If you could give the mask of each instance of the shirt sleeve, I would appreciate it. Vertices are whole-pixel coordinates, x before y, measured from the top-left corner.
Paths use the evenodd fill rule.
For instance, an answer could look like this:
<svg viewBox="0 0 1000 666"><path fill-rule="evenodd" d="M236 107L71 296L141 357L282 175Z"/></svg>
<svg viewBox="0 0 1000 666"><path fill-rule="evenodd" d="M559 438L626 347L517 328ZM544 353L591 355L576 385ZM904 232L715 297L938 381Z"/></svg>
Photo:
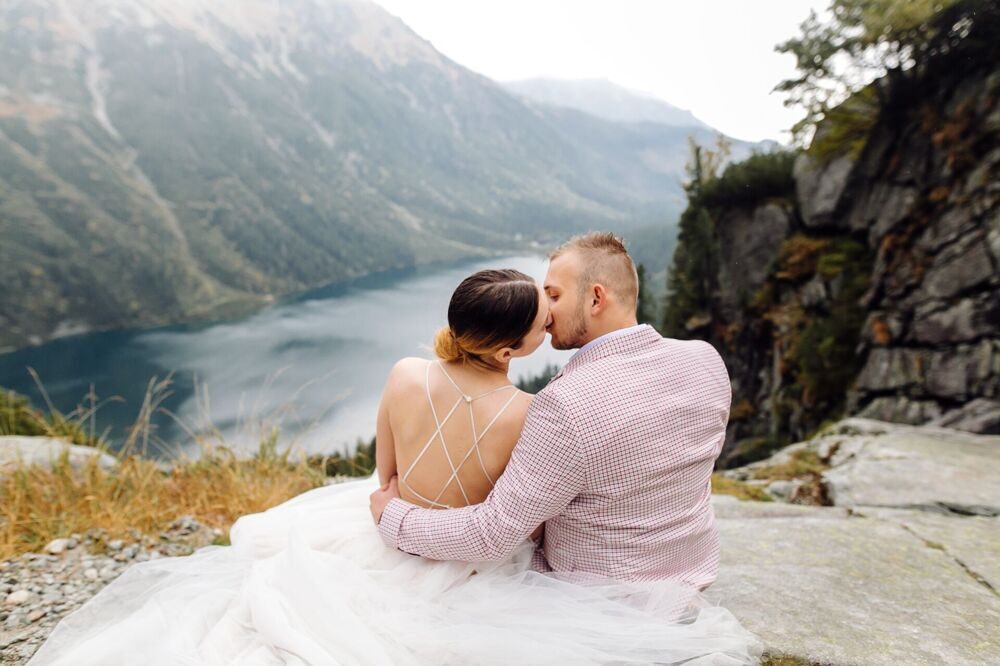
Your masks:
<svg viewBox="0 0 1000 666"><path fill-rule="evenodd" d="M387 545L410 553L441 560L481 561L502 559L511 553L540 524L562 512L586 485L586 467L575 423L557 397L544 389L534 398L526 416L523 432L513 450L509 464L484 503L463 508L443 510L425 509L398 499L391 500L384 511L379 524L380 534Z"/></svg>

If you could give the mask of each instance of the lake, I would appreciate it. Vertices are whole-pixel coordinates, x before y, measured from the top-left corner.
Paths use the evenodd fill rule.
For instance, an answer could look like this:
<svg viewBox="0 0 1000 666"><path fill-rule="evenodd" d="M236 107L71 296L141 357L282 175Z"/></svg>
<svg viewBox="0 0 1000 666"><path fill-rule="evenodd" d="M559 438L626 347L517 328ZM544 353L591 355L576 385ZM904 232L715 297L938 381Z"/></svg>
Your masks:
<svg viewBox="0 0 1000 666"><path fill-rule="evenodd" d="M95 419L96 432L107 431L115 449L122 445L129 426L137 420L151 378L172 377L165 396L150 418L155 439L145 447L147 455L163 458L181 452L196 454L193 436L218 430L229 445L242 451L255 450L264 432L278 426L283 446L292 443L311 453L341 452L374 435L377 405L386 376L394 362L404 356L432 357L431 346L435 330L446 323L447 305L452 291L465 276L485 268L511 267L541 279L548 265L543 257L519 256L380 274L290 297L241 319L142 330L93 333L59 339L44 345L0 355L0 386L28 395L38 408L47 405L26 368L35 369L54 407L66 413L84 402L92 384L101 404ZM531 356L512 362L512 379L535 375L550 363L562 366L573 352L553 350L547 342Z"/></svg>

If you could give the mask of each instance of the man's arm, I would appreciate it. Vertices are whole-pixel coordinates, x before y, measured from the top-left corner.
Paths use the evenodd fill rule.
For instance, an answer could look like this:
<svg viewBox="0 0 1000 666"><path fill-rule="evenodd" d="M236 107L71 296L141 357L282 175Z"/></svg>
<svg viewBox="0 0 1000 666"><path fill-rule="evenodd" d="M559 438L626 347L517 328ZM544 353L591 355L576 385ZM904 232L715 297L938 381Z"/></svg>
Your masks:
<svg viewBox="0 0 1000 666"><path fill-rule="evenodd" d="M534 398L528 411L523 432L512 453L511 460L493 490L482 504L451 510L422 509L396 498L389 502L381 516L379 530L384 541L392 547L433 559L475 561L502 559L508 555L542 523L560 513L585 487L586 467L575 425L560 401L545 390Z"/></svg>

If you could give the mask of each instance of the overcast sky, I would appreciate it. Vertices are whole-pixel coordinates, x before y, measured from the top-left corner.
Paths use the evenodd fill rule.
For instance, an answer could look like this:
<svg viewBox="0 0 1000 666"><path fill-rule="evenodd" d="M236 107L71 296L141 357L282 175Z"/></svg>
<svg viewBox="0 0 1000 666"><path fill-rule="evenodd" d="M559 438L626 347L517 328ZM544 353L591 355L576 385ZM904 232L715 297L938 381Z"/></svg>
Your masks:
<svg viewBox="0 0 1000 666"><path fill-rule="evenodd" d="M749 140L772 139L787 143L787 130L802 114L783 106L781 96L771 92L776 84L794 73L793 58L774 52L774 45L799 33L798 26L809 14L809 9L824 10L830 0L376 0L447 56L470 69L500 81L539 77L571 79L600 78L649 94L689 110L706 123L734 137Z"/></svg>

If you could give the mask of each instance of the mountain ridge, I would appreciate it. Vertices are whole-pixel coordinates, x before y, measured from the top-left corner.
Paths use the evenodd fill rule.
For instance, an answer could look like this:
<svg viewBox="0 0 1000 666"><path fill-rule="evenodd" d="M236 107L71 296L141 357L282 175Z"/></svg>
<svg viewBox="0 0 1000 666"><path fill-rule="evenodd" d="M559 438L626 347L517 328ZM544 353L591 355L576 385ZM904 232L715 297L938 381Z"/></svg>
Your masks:
<svg viewBox="0 0 1000 666"><path fill-rule="evenodd" d="M619 125L575 112L527 105L492 81L447 59L398 19L364 0L221 1L207 5L191 0L100 0L86 5L48 0L0 6L0 284L0 349L37 344L69 331L145 327L247 311L280 296L374 272L522 248L530 241L544 244L589 228L627 229L653 223L670 224L684 202L680 187L688 131Z"/></svg>
<svg viewBox="0 0 1000 666"><path fill-rule="evenodd" d="M669 126L711 129L707 124L697 118L688 110L682 109L650 94L633 91L605 79L578 79L572 80L543 77L501 82L502 86L515 94L533 102L559 107L576 109L607 120L630 123L651 122Z"/></svg>

